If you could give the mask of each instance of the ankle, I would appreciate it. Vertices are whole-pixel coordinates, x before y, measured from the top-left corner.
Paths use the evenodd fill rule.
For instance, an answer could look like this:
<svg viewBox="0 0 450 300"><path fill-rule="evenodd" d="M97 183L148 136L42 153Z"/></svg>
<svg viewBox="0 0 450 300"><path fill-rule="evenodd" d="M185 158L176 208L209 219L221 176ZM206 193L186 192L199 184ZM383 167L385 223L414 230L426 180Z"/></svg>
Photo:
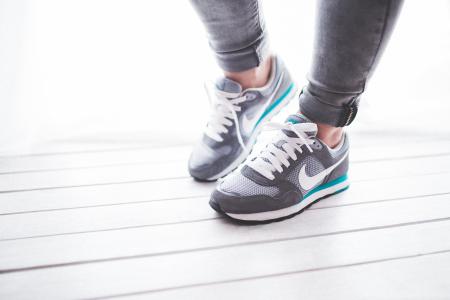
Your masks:
<svg viewBox="0 0 450 300"><path fill-rule="evenodd" d="M272 57L270 56L264 60L258 67L247 70L240 72L230 72L224 71L225 78L226 77L237 82L241 85L243 89L252 88L257 88L262 87L266 85L270 77L272 61Z"/></svg>
<svg viewBox="0 0 450 300"><path fill-rule="evenodd" d="M340 142L342 138L343 134L343 128L341 127L334 127L327 124L319 123L317 123L318 130L317 135L318 138L331 148L333 148L337 146Z"/></svg>

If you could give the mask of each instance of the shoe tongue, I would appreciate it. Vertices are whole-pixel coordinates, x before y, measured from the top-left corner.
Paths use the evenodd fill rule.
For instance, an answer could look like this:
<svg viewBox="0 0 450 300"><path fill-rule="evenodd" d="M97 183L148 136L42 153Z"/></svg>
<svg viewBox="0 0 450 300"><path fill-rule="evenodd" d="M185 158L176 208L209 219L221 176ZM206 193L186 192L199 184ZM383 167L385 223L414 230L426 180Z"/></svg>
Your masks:
<svg viewBox="0 0 450 300"><path fill-rule="evenodd" d="M219 90L219 91L231 94L239 94L242 92L242 88L240 84L228 78L224 77L222 78L220 78L217 80L215 85L217 90Z"/></svg>
<svg viewBox="0 0 450 300"><path fill-rule="evenodd" d="M314 123L311 121L305 116L299 113L288 116L286 123L289 123L294 124L294 128L295 124L308 123ZM287 136L292 137L297 137L297 136L294 132L289 130L283 129L283 131ZM309 132L305 132L308 136L313 137L315 137L317 133L316 131L311 131ZM281 147L285 142L286 141L279 141L276 145L277 147Z"/></svg>

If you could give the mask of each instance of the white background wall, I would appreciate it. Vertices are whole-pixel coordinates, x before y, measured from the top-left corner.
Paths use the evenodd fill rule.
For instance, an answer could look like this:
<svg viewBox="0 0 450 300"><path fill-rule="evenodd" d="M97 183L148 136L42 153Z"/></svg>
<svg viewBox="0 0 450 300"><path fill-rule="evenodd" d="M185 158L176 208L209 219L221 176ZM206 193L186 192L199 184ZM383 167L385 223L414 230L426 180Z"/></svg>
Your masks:
<svg viewBox="0 0 450 300"><path fill-rule="evenodd" d="M0 153L26 151L28 145L48 140L120 142L165 141L187 143L197 138L208 117L208 103L203 88L203 80L214 78L219 73L206 41L204 30L188 1L108 0L0 0ZM446 0L432 1L409 0L406 4L391 42L365 96L363 109L356 128L385 128L393 126L407 130L450 130L447 116L450 112L450 2ZM314 1L284 1L264 1L264 9L273 47L284 58L300 85L304 85L310 59L314 22Z"/></svg>

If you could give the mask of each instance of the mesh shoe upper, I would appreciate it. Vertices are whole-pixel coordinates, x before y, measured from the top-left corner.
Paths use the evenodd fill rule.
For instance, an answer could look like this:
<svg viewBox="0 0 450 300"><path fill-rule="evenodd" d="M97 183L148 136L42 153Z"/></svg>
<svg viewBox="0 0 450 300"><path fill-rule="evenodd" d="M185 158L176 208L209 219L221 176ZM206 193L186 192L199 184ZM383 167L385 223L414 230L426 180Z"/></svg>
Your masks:
<svg viewBox="0 0 450 300"><path fill-rule="evenodd" d="M251 163L247 163L242 169L234 172L225 178L218 186L212 197L212 201L216 201L219 206L226 212L235 213L254 213L280 209L293 205L299 202L314 188L338 176L347 172L348 166L348 140L345 134L342 142L335 150L331 149L315 137L315 132L308 132L307 135L310 140L310 145L312 152L308 151L305 144L301 147L302 153L297 152L297 160L290 158L288 167L284 166L282 172L275 171L273 180L268 178L251 168ZM300 182L300 174L303 167L306 176L313 177L324 172L329 174L317 182L314 187L305 189ZM305 117L298 115L289 116L288 122L294 122L297 124L309 122ZM279 148L284 144L282 140L272 142ZM286 132L288 136L294 136L293 132ZM325 169L333 167L331 171Z"/></svg>

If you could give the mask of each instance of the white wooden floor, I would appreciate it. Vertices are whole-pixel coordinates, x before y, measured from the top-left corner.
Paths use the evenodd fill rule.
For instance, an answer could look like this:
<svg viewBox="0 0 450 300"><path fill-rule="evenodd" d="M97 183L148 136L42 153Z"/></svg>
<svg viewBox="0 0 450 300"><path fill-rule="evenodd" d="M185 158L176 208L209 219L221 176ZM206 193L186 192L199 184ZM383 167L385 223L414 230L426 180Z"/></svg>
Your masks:
<svg viewBox="0 0 450 300"><path fill-rule="evenodd" d="M190 147L115 149L33 154L0 158L0 299L101 299L108 298L155 299L450 299L450 137L402 135L368 134L354 136L352 142L351 188L346 192L320 202L299 216L283 222L254 226L236 225L222 218L208 207L208 196L215 184L196 183L187 176L186 164Z"/></svg>

